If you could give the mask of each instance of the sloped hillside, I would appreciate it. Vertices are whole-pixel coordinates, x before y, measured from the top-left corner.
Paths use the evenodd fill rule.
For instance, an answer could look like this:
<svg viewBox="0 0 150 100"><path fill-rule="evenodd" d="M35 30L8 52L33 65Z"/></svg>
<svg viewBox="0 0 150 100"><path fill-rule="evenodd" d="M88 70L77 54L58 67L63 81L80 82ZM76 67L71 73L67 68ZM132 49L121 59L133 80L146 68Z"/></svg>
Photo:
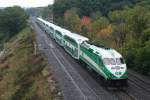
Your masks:
<svg viewBox="0 0 150 100"><path fill-rule="evenodd" d="M34 53L34 35L30 28L26 28L16 36L11 39L7 44L6 42L5 49L6 49L4 54L0 59L0 100L52 100L56 98L62 99L60 98L61 97L57 95L61 93L57 90L55 79L54 81L52 74L47 66L46 60L38 51L36 55ZM47 80L49 79L50 81L48 82Z"/></svg>

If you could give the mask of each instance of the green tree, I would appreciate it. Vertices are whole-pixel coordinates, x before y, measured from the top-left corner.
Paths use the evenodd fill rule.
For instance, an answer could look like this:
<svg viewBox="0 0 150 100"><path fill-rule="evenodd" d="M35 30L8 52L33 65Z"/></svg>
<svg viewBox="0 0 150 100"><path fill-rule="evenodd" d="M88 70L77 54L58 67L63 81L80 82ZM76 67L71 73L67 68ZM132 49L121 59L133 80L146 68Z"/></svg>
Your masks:
<svg viewBox="0 0 150 100"><path fill-rule="evenodd" d="M100 11L95 11L97 12L93 12L90 16L92 20L96 20L100 18L101 16L102 18L102 15Z"/></svg>
<svg viewBox="0 0 150 100"><path fill-rule="evenodd" d="M54 22L61 26L62 25L64 24L64 14L66 11L67 10L71 8L70 6L72 5L69 5L69 0L55 0L53 7L53 8ZM70 1L71 1L72 0L70 0Z"/></svg>
<svg viewBox="0 0 150 100"><path fill-rule="evenodd" d="M109 22L107 18L104 17L100 17L92 23L92 29L94 33L97 33L104 28L106 28L109 24Z"/></svg>
<svg viewBox="0 0 150 100"><path fill-rule="evenodd" d="M130 33L129 28L129 26L125 24L121 23L123 24L113 25L112 39L115 41L117 47L122 47L125 42L126 38L126 35Z"/></svg>
<svg viewBox="0 0 150 100"><path fill-rule="evenodd" d="M149 67L150 63L150 60L149 62L150 58L150 40L148 41L147 41L143 44L146 46L137 49L137 53L135 57L135 65L138 67L135 67L135 69L143 74L147 74L145 75L149 74L150 70L150 65Z"/></svg>
<svg viewBox="0 0 150 100"><path fill-rule="evenodd" d="M143 31L149 27L148 24L149 26L150 20L150 15L149 11L150 11L148 8L139 6L137 6L133 7L135 8L128 10L133 14L128 17L128 22L130 26L132 31L134 32L136 36L139 35L140 36Z"/></svg>
<svg viewBox="0 0 150 100"><path fill-rule="evenodd" d="M107 27L109 24L109 22L107 18L105 17L100 16L95 20L91 23L91 25L92 31L88 33L88 37L93 41L96 41L100 39L101 38L97 38L98 35L101 34L102 29L108 28Z"/></svg>
<svg viewBox="0 0 150 100"><path fill-rule="evenodd" d="M0 15L0 30L3 34L4 32L7 39L17 33L21 30L26 26L28 16L24 10L24 9L21 8L17 6L13 6L15 7L10 7L6 8L3 10L2 11Z"/></svg>

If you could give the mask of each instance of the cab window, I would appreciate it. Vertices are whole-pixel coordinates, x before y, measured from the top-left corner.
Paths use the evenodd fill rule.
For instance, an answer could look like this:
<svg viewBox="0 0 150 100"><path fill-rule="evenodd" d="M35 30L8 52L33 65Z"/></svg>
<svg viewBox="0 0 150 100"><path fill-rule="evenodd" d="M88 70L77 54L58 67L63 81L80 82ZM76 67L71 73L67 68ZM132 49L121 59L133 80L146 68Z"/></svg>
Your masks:
<svg viewBox="0 0 150 100"><path fill-rule="evenodd" d="M116 62L119 66L120 65L125 63L123 58L116 58Z"/></svg>

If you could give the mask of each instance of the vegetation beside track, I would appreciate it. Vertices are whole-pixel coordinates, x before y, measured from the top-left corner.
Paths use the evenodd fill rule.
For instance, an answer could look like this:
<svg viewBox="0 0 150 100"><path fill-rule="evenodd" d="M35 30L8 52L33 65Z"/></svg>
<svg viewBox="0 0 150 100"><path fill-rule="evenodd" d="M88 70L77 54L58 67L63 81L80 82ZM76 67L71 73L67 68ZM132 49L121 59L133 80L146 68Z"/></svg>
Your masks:
<svg viewBox="0 0 150 100"><path fill-rule="evenodd" d="M31 29L27 27L20 32L6 43L5 44L5 52L0 59L0 100L52 100L55 98L62 98L58 95L60 95L60 93L57 88L56 83L54 79L51 71L48 67L46 59L42 56L40 52L38 52L35 56L34 49L34 44L35 40L34 38L34 34Z"/></svg>

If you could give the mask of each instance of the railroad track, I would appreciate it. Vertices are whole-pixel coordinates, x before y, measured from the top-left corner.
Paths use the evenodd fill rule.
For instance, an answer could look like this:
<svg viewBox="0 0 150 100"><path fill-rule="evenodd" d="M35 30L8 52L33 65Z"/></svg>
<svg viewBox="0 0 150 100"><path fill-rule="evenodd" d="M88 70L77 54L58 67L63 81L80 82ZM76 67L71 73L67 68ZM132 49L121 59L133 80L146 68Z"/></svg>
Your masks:
<svg viewBox="0 0 150 100"><path fill-rule="evenodd" d="M129 74L129 82L131 82L142 89L149 93L150 93L150 83L147 82L140 78L135 75L131 74Z"/></svg>
<svg viewBox="0 0 150 100"><path fill-rule="evenodd" d="M145 81L137 76L131 73L130 72L128 81L129 87L125 90L119 91L112 93L118 97L118 99L123 100L149 100L150 98L149 99L150 89L150 83ZM144 98L143 98L144 96L148 96ZM134 88L134 92L133 90ZM137 93L134 93L135 92Z"/></svg>
<svg viewBox="0 0 150 100"><path fill-rule="evenodd" d="M119 91L115 91L111 92L112 94L116 96L119 100L137 100L137 98L123 90Z"/></svg>
<svg viewBox="0 0 150 100"><path fill-rule="evenodd" d="M114 90L116 91L111 90L110 91L107 87L103 86L103 84L101 80L101 78L100 78L94 73L88 70L88 72L91 76L92 74L92 77L96 80L97 84L98 82L100 86L105 90L113 96L111 97L117 98L114 100L139 100L136 98L137 97L129 93L125 90L121 89L122 90L116 89ZM95 91L99 91L97 90L99 89L95 90Z"/></svg>

